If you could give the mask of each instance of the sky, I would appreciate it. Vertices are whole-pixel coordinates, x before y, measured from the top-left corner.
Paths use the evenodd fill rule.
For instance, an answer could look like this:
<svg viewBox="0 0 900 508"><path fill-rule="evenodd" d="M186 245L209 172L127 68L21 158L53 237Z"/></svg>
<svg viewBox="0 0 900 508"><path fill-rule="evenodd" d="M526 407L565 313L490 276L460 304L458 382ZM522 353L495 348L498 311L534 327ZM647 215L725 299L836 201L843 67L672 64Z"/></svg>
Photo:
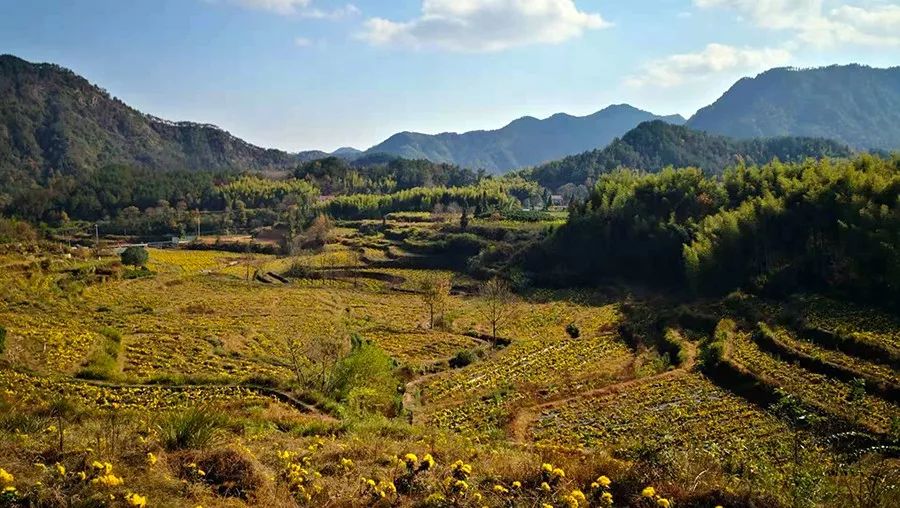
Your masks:
<svg viewBox="0 0 900 508"><path fill-rule="evenodd" d="M435 133L498 128L524 115L543 118L559 112L585 116L611 104L626 103L656 113L689 115L718 98L737 80L776 66L809 67L856 62L879 67L900 66L900 0L218 0L0 0L0 53L10 53L30 61L57 63L78 73L135 108L163 118L215 124L254 144L291 151L349 146L365 149L400 131Z"/></svg>

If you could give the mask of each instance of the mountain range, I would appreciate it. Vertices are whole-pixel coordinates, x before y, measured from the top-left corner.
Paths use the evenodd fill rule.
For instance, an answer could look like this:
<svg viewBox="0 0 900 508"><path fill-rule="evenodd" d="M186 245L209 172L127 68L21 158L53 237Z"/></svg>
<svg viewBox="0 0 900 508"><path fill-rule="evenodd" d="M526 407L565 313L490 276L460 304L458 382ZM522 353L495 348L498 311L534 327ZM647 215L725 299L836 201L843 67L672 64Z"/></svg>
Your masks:
<svg viewBox="0 0 900 508"><path fill-rule="evenodd" d="M856 65L803 70L775 69L738 82L713 104L701 110L686 122L681 116L659 116L624 104L612 106L582 118L559 113L543 120L524 116L497 130L430 135L407 132L397 134L364 152L347 146L330 154L322 151L292 153L252 145L215 126L201 123L168 121L135 110L73 72L53 64L34 64L7 54L0 57L0 177L29 179L89 170L113 163L152 169L221 170L291 170L301 163L334 155L348 160L380 154L449 163L499 173L569 157L555 165L566 168L578 161L589 162L607 145L621 148L625 134L644 122L657 121L739 139L790 136L829 138L857 149L900 150L900 68L878 69ZM693 163L690 158L634 154L613 159L654 164L654 160ZM712 167L745 149L703 152L705 157L714 152ZM679 136L694 139L685 128ZM651 144L641 143L642 150L651 148ZM656 126L657 136L667 132ZM712 143L727 146L724 141Z"/></svg>
<svg viewBox="0 0 900 508"><path fill-rule="evenodd" d="M683 124L686 120L679 115L662 117L624 104L610 106L591 115L580 117L560 113L542 120L532 117L524 117L516 120L498 130L430 135L411 132L402 132L369 149L366 153L385 153L409 159L426 159L436 162L452 163L465 167L484 169L491 173L503 173L513 169L540 164L569 155L604 146L643 122L657 119L676 124Z"/></svg>

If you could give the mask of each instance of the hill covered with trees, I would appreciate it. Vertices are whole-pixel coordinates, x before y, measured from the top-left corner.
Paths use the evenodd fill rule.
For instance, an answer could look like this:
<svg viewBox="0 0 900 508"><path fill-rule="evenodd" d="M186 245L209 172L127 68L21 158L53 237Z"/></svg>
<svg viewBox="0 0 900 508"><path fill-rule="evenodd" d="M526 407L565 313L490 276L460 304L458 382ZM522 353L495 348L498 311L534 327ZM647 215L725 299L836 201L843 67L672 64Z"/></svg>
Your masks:
<svg viewBox="0 0 900 508"><path fill-rule="evenodd" d="M698 111L686 124L690 128L738 138L748 138L782 136L806 136L833 139L862 150L877 149L889 151L900 149L900 67L881 69L859 65L835 66L801 70L785 68L773 69L754 77L741 79L715 103Z"/></svg>
<svg viewBox="0 0 900 508"><path fill-rule="evenodd" d="M492 173L501 173L514 169L534 165L591 149L602 147L642 122L658 119L675 124L684 123L684 118L678 115L663 117L624 104L611 106L586 117L577 117L565 114L557 114L542 120L531 117L523 117L498 130L430 135L411 132L400 133L369 149L367 153L387 153L410 159L426 159L437 162L453 163L464 167L482 169Z"/></svg>
<svg viewBox="0 0 900 508"><path fill-rule="evenodd" d="M600 175L621 167L657 172L668 166L681 167L697 167L710 174L721 173L725 168L740 163L756 164L765 163L777 158L782 161L798 161L810 157L848 157L851 153L849 148L839 143L819 138L788 137L746 140L736 140L721 136L713 135L660 121L645 122L601 150L595 150L572 156L524 171L523 175L547 188L556 189L566 184L589 185Z"/></svg>
<svg viewBox="0 0 900 508"><path fill-rule="evenodd" d="M258 170L291 166L308 157L254 146L214 126L189 122L171 122L138 112L73 72L53 64L34 64L10 55L1 55L0 60L0 182L40 180L55 174L74 174L112 164L121 164L158 170Z"/></svg>

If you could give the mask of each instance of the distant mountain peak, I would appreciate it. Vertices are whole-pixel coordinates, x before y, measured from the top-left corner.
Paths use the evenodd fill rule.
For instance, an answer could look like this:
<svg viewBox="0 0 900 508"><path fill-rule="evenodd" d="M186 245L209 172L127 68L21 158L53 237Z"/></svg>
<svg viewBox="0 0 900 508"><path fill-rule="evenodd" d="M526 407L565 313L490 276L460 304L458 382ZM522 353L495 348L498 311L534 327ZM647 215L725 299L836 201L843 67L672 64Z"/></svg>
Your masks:
<svg viewBox="0 0 900 508"><path fill-rule="evenodd" d="M383 142L369 149L366 153L384 153L412 159L426 159L436 162L447 162L474 169L484 169L490 172L499 173L522 167L532 166L590 149L602 147L644 121L657 119L680 124L685 120L678 115L661 117L626 104L615 104L588 116L575 116L565 113L557 113L544 119L527 116L520 117L499 129L430 135L405 131L392 136Z"/></svg>

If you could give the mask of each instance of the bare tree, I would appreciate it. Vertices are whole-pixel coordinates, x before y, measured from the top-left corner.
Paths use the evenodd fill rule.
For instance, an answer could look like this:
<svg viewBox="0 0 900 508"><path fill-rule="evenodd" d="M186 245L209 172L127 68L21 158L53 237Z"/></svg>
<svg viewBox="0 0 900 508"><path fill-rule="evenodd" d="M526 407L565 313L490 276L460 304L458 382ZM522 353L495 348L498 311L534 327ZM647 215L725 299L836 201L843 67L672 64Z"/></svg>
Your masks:
<svg viewBox="0 0 900 508"><path fill-rule="evenodd" d="M305 349L302 341L299 337L289 334L285 336L285 346L287 350L290 363L298 386L304 386L308 383L304 373L304 367L307 362L304 353Z"/></svg>
<svg viewBox="0 0 900 508"><path fill-rule="evenodd" d="M496 341L498 329L502 327L509 319L513 315L515 308L515 299L508 284L504 281L495 277L481 284L479 290L480 295L483 300L483 305L481 308L482 317L490 324L492 332L492 338Z"/></svg>
<svg viewBox="0 0 900 508"><path fill-rule="evenodd" d="M449 297L451 286L449 278L442 275L432 275L424 278L419 284L419 289L421 297L429 313L429 325L431 329L434 329L436 313L441 313Z"/></svg>

